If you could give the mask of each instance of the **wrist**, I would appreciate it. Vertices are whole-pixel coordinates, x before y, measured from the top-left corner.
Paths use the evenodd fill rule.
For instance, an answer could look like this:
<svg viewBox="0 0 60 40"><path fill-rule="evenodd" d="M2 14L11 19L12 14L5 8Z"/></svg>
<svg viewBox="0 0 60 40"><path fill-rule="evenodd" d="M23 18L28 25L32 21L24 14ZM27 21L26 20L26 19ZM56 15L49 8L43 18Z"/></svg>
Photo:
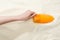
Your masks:
<svg viewBox="0 0 60 40"><path fill-rule="evenodd" d="M15 16L14 15L13 20L17 21L21 21L23 19L19 16Z"/></svg>

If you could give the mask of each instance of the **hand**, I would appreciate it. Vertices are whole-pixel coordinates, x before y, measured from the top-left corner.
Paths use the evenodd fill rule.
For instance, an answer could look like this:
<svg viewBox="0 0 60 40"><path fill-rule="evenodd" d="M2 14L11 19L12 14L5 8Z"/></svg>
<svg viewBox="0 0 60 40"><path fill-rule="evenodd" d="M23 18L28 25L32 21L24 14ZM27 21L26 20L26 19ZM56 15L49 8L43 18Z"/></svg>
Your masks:
<svg viewBox="0 0 60 40"><path fill-rule="evenodd" d="M28 10L27 12L26 10L26 12L22 14L17 16L16 19L18 21L24 21L29 19L36 15L33 11Z"/></svg>

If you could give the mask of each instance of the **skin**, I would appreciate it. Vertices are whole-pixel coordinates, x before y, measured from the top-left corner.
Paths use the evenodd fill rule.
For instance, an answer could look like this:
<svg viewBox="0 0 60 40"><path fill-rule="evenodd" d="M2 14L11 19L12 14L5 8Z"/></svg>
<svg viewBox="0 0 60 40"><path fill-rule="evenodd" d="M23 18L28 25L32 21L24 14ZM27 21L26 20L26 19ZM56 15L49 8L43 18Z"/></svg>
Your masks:
<svg viewBox="0 0 60 40"><path fill-rule="evenodd" d="M31 18L35 15L37 15L32 11L29 10L20 15L16 16L0 16L0 25L3 24L15 21L25 21Z"/></svg>

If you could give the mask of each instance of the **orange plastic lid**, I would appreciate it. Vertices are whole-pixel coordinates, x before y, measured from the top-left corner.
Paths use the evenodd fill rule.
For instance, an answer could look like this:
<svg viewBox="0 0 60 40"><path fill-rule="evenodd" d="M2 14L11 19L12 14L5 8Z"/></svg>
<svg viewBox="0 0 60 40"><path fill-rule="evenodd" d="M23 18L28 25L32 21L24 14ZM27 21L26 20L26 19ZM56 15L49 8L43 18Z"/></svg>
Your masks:
<svg viewBox="0 0 60 40"><path fill-rule="evenodd" d="M54 19L54 17L50 15L46 14L36 14L33 18L33 22L36 23L48 23L53 21Z"/></svg>

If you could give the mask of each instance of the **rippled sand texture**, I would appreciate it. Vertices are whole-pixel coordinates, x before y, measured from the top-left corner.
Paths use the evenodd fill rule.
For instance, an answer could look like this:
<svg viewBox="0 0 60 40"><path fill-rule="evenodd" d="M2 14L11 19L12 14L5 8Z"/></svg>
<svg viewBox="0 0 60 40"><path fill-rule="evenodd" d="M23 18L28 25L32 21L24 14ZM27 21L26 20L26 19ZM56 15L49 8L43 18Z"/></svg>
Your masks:
<svg viewBox="0 0 60 40"><path fill-rule="evenodd" d="M40 27L41 30L39 31L40 33L32 33L33 29L37 26L38 27L39 25L38 26L34 24L31 24L32 22L29 21L26 21L26 22L20 22L20 21L19 22L17 21L16 22L7 23L8 24L0 25L0 40L14 40L15 39L15 40L20 40L21 36L20 35L25 33L28 32L27 35L25 35L24 37L23 36L21 40L60 40L60 21L57 21L58 22L55 26L51 26L51 27ZM0 0L0 16L15 16L15 15L18 15L29 9L29 10L35 11L35 12L39 12L39 13L57 13L57 14L60 14L60 0ZM27 37L29 38L27 39ZM60 19L60 16L59 19ZM33 34L35 34L33 35ZM31 37L33 37L31 38ZM39 37L41 37L39 38ZM34 37L35 36L35 37ZM36 36L37 36L37 37ZM15 38L16 38L16 39Z"/></svg>

